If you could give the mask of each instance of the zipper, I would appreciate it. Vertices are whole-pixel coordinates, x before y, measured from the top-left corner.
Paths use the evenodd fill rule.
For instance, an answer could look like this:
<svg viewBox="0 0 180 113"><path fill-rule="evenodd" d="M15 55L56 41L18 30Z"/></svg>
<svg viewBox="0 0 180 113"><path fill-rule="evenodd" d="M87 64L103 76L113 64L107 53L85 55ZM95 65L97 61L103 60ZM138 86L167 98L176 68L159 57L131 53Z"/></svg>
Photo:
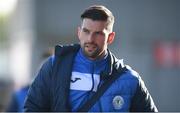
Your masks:
<svg viewBox="0 0 180 113"><path fill-rule="evenodd" d="M95 64L93 62L91 69L91 73L92 83L92 87L90 91L90 92L94 92L93 91L95 85L94 76L94 66Z"/></svg>

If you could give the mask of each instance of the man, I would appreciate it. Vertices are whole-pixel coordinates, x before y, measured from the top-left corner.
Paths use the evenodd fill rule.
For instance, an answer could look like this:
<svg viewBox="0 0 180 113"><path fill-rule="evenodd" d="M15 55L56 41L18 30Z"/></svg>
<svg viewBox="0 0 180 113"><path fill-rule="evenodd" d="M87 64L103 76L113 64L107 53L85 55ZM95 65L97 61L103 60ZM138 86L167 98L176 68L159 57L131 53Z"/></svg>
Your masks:
<svg viewBox="0 0 180 113"><path fill-rule="evenodd" d="M107 49L109 44L113 42L115 36L115 32L113 32L114 17L112 13L106 7L99 5L94 5L86 9L81 15L82 23L78 30L78 37L80 42L80 46L75 44L76 45L62 46L56 46L55 51L55 55L49 58L49 60L43 65L36 78L32 84L29 91L26 101L24 109L26 111L61 111L66 112L86 111L81 109L86 102L91 101L95 93L100 90L100 87L106 84L106 81L110 80L113 76L120 75L106 90L101 96L87 111L90 112L111 112L146 111L157 112L157 109L151 97L140 76L128 66L124 65L122 60L117 59L111 52ZM125 69L121 74L118 70L122 70Z"/></svg>

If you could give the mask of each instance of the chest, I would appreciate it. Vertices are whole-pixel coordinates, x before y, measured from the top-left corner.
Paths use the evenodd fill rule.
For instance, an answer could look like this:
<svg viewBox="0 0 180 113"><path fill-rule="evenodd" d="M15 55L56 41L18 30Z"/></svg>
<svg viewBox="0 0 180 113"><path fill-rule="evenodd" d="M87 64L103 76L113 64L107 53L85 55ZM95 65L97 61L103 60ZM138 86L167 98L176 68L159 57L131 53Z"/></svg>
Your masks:
<svg viewBox="0 0 180 113"><path fill-rule="evenodd" d="M125 74L123 75L122 74L122 79L121 77L114 82L101 97L91 109L90 111L128 111L129 109L131 100L134 93L134 84L131 84L128 79L124 78L123 76L126 76L126 74ZM70 102L72 110L73 111L75 111L81 106L89 99L90 99L93 94L97 91L99 86L101 82L100 79L100 75L96 74L90 75L92 74L85 74L74 72L72 72L72 75L71 80L74 82L72 83L71 81L70 89ZM94 84L93 82L94 79Z"/></svg>

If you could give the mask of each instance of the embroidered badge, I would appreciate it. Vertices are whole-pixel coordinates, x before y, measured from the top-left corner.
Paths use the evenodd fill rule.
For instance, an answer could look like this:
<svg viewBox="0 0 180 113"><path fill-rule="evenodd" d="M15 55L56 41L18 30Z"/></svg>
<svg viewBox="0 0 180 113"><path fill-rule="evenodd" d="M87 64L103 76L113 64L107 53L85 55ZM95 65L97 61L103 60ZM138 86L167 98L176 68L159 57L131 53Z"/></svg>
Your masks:
<svg viewBox="0 0 180 113"><path fill-rule="evenodd" d="M113 103L112 101L114 109L118 110L121 109L124 103L124 99L119 95L115 96L113 99Z"/></svg>

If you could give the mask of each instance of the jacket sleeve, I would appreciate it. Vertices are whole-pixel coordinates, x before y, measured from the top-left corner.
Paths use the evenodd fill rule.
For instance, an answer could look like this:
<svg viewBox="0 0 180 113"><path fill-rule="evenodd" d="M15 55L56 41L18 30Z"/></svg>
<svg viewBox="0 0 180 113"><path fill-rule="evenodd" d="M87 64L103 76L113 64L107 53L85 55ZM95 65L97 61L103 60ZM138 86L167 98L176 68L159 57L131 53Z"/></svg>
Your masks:
<svg viewBox="0 0 180 113"><path fill-rule="evenodd" d="M39 71L38 75L36 77L30 87L25 101L24 110L26 112L32 112L49 111L50 109L50 94L51 76L50 78L52 71L52 57L50 58L44 63Z"/></svg>
<svg viewBox="0 0 180 113"><path fill-rule="evenodd" d="M133 97L130 109L131 112L158 112L157 108L154 103L152 98L147 89L142 79L140 77L139 79L139 83L138 83L136 91L134 97Z"/></svg>

